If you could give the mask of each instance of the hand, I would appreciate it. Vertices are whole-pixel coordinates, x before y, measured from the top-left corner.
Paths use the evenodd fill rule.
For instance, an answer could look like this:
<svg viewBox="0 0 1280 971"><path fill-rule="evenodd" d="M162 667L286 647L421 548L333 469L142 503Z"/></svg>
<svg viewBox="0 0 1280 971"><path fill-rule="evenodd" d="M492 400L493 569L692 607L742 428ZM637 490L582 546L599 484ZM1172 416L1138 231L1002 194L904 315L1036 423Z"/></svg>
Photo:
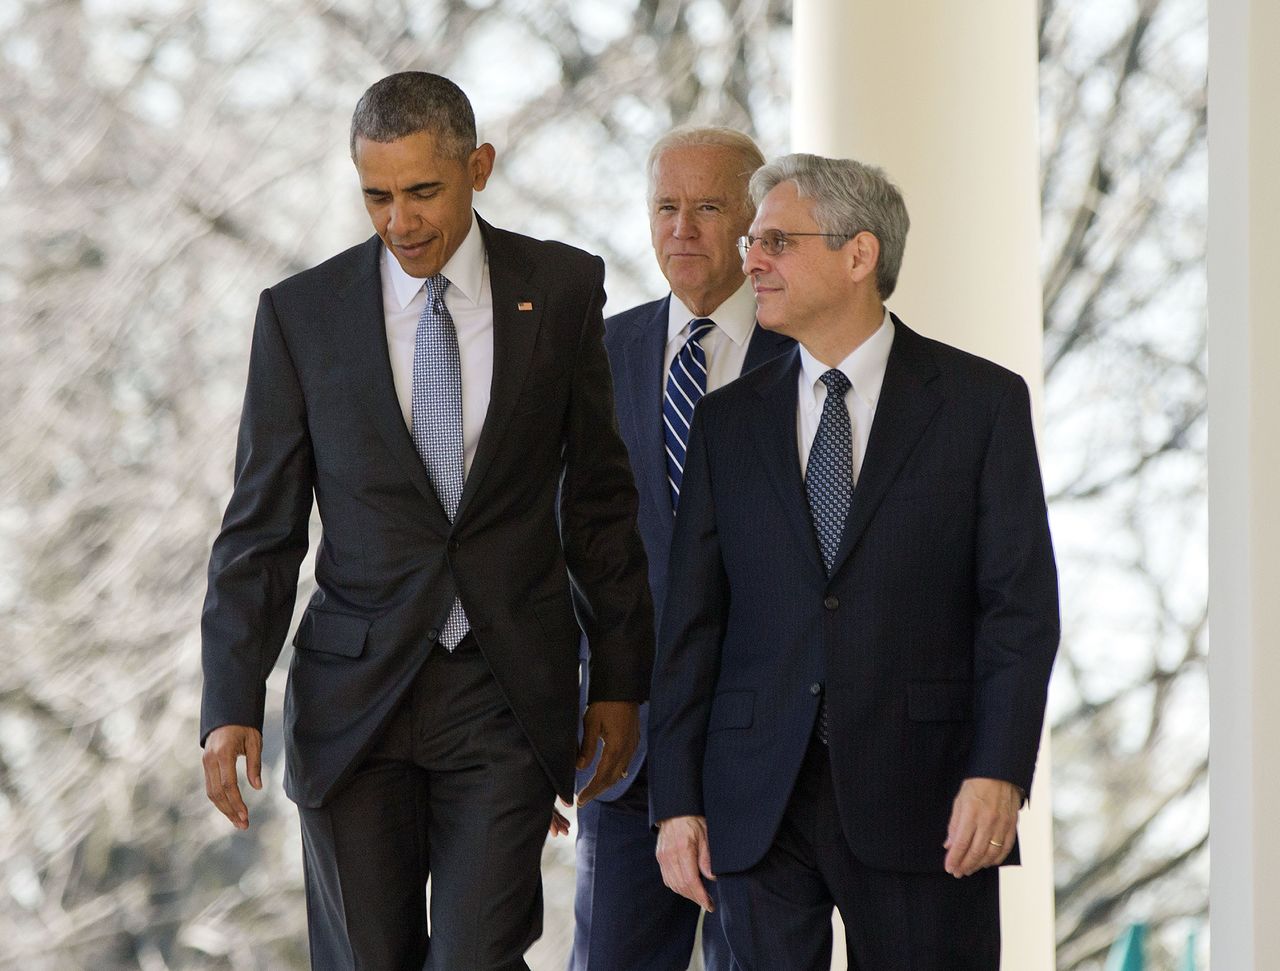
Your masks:
<svg viewBox="0 0 1280 971"><path fill-rule="evenodd" d="M700 905L705 910L712 913L715 909L701 878L715 880L711 866L705 816L682 816L669 818L660 822L656 853L665 885L675 892Z"/></svg>
<svg viewBox="0 0 1280 971"><path fill-rule="evenodd" d="M1016 835L1017 816L1022 803L1022 791L1009 782L986 778L969 778L963 782L954 801L946 843L945 871L957 878L970 875L985 867L996 866L1003 862L1010 852Z"/></svg>
<svg viewBox="0 0 1280 971"><path fill-rule="evenodd" d="M583 737L576 764L578 769L585 769L594 756L600 740L604 741L604 748L592 778L578 795L577 804L582 806L621 779L639 742L639 704L635 702L599 701L588 705L583 717Z"/></svg>
<svg viewBox="0 0 1280 971"><path fill-rule="evenodd" d="M553 801L552 816L549 827L549 836L556 837L567 835L570 829L570 820L556 808ZM567 807L571 805L571 803L561 798L561 803Z"/></svg>
<svg viewBox="0 0 1280 971"><path fill-rule="evenodd" d="M244 726L225 725L213 730L207 737L202 760L208 799L232 822L237 829L246 830L249 825L249 815L237 781L237 762L242 755L246 760L246 778L254 789L262 790L261 769L262 735L257 729Z"/></svg>

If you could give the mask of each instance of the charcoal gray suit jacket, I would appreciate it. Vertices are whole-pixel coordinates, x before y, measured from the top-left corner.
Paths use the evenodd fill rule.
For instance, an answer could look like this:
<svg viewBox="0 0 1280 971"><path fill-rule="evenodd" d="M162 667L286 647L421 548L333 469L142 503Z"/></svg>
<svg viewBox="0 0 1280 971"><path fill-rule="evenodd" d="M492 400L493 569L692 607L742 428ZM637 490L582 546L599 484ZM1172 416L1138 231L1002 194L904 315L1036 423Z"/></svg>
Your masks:
<svg viewBox="0 0 1280 971"><path fill-rule="evenodd" d="M286 791L301 806L321 806L369 747L436 644L454 596L460 596L480 648L559 795L572 796L578 708L578 641L583 630L592 640L591 700L645 700L652 660L653 618L645 556L636 528L636 494L625 448L617 433L608 363L602 341L603 263L573 247L497 230L480 220L492 286L494 358L491 400L455 520L450 524L416 451L397 399L387 349L379 267L383 245L376 237L267 290L259 302L235 466L235 487L211 556L202 627L204 675L201 739L221 724L262 727L266 681L287 636L314 496L324 526L315 566L317 587L296 632L285 703Z"/></svg>

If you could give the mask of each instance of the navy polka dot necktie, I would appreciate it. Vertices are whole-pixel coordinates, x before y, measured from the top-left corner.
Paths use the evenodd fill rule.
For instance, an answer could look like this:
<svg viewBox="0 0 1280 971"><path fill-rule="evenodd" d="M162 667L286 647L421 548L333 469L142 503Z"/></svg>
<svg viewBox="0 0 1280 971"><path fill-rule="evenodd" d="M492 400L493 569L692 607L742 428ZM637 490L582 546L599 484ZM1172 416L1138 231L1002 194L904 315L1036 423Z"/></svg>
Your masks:
<svg viewBox="0 0 1280 971"><path fill-rule="evenodd" d="M815 530L828 576L831 572L841 540L852 494L852 443L851 422L844 396L852 386L849 380L839 369L832 369L819 376L827 391L817 431L809 455L805 479L805 486Z"/></svg>
<svg viewBox="0 0 1280 971"><path fill-rule="evenodd" d="M841 540L852 496L852 444L851 423L845 397L852 384L839 369L830 369L819 377L827 389L819 424L809 456L805 479L806 492L826 571L830 575ZM829 728L827 696L824 684L822 689L815 727L816 736L823 745L828 744Z"/></svg>
<svg viewBox="0 0 1280 971"><path fill-rule="evenodd" d="M462 415L462 381L459 345L455 325L443 299L450 282L441 274L425 279L426 301L418 322L415 338L411 406L412 438L450 523L455 519L463 489L465 475ZM460 600L455 597L439 640L451 652L466 634L469 624Z"/></svg>

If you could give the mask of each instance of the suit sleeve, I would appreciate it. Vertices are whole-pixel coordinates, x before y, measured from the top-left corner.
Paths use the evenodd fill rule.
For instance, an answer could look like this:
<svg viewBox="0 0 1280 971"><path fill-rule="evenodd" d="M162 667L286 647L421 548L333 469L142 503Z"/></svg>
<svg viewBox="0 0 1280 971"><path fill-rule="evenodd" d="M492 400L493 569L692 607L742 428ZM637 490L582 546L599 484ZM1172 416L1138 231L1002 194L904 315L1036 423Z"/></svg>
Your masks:
<svg viewBox="0 0 1280 971"><path fill-rule="evenodd" d="M248 380L239 429L233 492L211 554L202 620L202 659L204 679L201 719L201 744L214 728L231 724L263 728L266 680L282 649L293 611L299 568L307 549L314 471L302 391L268 290L260 298L251 350Z"/></svg>
<svg viewBox="0 0 1280 971"><path fill-rule="evenodd" d="M616 425L611 374L603 341L603 262L594 257L594 278L573 367L566 430L560 502L562 541L579 619L590 645L589 701L646 701L654 650L654 612L647 579L647 561L636 524L638 498L628 455Z"/></svg>
<svg viewBox="0 0 1280 971"><path fill-rule="evenodd" d="M979 481L976 557L978 615L975 630L975 737L967 776L997 778L1016 784L1029 794L1044 715L1049 676L1059 640L1059 618L1056 570L1032 425L1029 397L1024 381L1015 378L999 402Z"/></svg>
<svg viewBox="0 0 1280 971"><path fill-rule="evenodd" d="M677 816L704 814L702 776L708 722L717 681L729 606L729 590L716 525L704 419L705 401L694 411L670 559L668 592L663 610L657 656L655 661L649 724L649 774L652 822Z"/></svg>

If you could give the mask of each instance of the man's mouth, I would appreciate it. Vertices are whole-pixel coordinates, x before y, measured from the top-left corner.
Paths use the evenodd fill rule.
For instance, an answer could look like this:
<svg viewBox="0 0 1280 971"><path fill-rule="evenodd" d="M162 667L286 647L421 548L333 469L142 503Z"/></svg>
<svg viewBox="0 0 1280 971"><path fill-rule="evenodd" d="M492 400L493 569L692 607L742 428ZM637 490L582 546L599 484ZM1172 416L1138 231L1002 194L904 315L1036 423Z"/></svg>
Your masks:
<svg viewBox="0 0 1280 971"><path fill-rule="evenodd" d="M401 242L393 240L392 243L393 248L404 255L411 257L418 255L433 241L429 239L415 242Z"/></svg>

